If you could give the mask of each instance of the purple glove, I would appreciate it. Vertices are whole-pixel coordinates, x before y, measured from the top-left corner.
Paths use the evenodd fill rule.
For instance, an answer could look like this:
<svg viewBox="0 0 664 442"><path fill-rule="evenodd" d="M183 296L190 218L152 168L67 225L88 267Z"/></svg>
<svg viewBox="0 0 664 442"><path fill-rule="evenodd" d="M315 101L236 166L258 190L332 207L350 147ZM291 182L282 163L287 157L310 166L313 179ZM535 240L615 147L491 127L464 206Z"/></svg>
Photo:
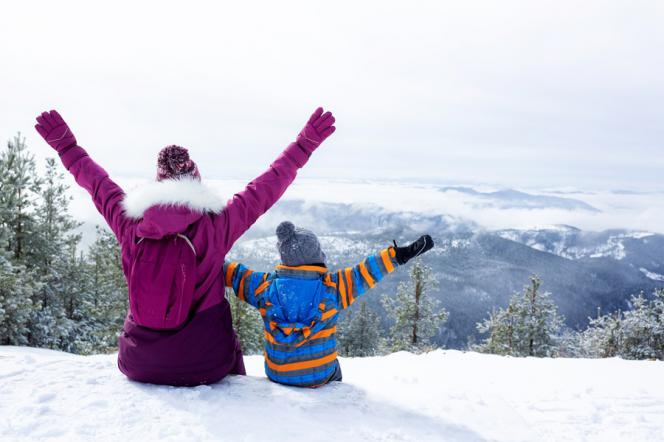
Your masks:
<svg viewBox="0 0 664 442"><path fill-rule="evenodd" d="M335 126L333 126L335 119L330 111L323 113L323 108L319 107L311 116L307 123L297 137L296 142L305 150L310 153L311 153L329 136L335 131Z"/></svg>
<svg viewBox="0 0 664 442"><path fill-rule="evenodd" d="M67 148L76 144L77 142L75 137L65 122L56 110L52 110L49 112L44 112L36 118L38 124L34 126L39 133L51 147L55 149L58 153L62 153Z"/></svg>

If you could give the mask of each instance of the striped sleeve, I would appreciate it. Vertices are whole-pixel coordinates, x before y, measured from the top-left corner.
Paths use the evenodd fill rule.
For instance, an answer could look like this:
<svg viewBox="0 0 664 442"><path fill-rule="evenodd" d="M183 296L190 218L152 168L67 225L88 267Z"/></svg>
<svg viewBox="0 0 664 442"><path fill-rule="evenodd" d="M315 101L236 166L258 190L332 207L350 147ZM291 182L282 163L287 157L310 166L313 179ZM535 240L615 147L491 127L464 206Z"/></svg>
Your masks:
<svg viewBox="0 0 664 442"><path fill-rule="evenodd" d="M348 308L359 297L375 286L375 284L381 281L384 276L394 271L398 264L396 260L396 255L393 247L389 247L374 255L369 256L358 265L339 270L331 274L331 278L333 282L337 287L338 303L341 308Z"/></svg>
<svg viewBox="0 0 664 442"><path fill-rule="evenodd" d="M263 272L256 272L237 262L224 263L223 271L225 282L225 286L233 289L233 291L238 298L248 303L257 308L259 307L259 297L269 283L268 278L269 273Z"/></svg>

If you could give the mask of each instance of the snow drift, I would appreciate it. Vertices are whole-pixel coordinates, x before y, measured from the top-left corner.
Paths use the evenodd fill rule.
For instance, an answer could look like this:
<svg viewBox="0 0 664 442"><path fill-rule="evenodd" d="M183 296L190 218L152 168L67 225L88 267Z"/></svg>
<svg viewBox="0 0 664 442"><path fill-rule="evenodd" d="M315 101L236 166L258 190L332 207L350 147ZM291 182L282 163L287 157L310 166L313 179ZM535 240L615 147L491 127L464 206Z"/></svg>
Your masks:
<svg viewBox="0 0 664 442"><path fill-rule="evenodd" d="M664 361L647 361L514 358L440 350L424 355L398 353L383 357L341 359L344 381L315 390L291 388L273 384L264 377L261 356L245 357L249 377L233 376L211 386L180 388L139 384L127 380L116 368L116 355L79 356L47 350L0 346L0 441L47 440L94 440L189 441L208 440L241 441L289 440L308 441L548 441L664 440Z"/></svg>

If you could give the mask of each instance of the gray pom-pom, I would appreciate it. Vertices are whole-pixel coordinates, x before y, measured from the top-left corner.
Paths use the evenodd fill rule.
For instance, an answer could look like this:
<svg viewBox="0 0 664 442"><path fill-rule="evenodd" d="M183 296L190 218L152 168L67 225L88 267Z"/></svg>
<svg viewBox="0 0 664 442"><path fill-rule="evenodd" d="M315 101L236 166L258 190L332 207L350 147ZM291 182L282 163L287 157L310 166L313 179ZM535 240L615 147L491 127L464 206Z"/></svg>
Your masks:
<svg viewBox="0 0 664 442"><path fill-rule="evenodd" d="M293 236L295 232L295 227L293 223L289 221L285 221L280 223L276 230L277 237L279 241L284 241Z"/></svg>

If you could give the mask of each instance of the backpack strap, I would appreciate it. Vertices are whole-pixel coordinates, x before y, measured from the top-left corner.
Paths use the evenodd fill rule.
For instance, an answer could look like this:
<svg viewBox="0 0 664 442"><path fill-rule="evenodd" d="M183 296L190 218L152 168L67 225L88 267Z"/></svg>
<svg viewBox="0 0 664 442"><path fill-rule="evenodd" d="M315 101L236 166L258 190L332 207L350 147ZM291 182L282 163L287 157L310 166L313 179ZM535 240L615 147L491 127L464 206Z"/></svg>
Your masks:
<svg viewBox="0 0 664 442"><path fill-rule="evenodd" d="M191 249L194 254L194 256L197 256L197 253L195 248L193 244L188 237L182 234L178 233L177 236L178 237L182 238L188 245Z"/></svg>
<svg viewBox="0 0 664 442"><path fill-rule="evenodd" d="M190 240L189 238L182 234L179 233L175 235L180 238L184 239L187 244L191 249L194 254L194 256L198 256L195 248L193 244ZM136 242L136 246L140 244L145 238L146 237L140 237L138 241Z"/></svg>

